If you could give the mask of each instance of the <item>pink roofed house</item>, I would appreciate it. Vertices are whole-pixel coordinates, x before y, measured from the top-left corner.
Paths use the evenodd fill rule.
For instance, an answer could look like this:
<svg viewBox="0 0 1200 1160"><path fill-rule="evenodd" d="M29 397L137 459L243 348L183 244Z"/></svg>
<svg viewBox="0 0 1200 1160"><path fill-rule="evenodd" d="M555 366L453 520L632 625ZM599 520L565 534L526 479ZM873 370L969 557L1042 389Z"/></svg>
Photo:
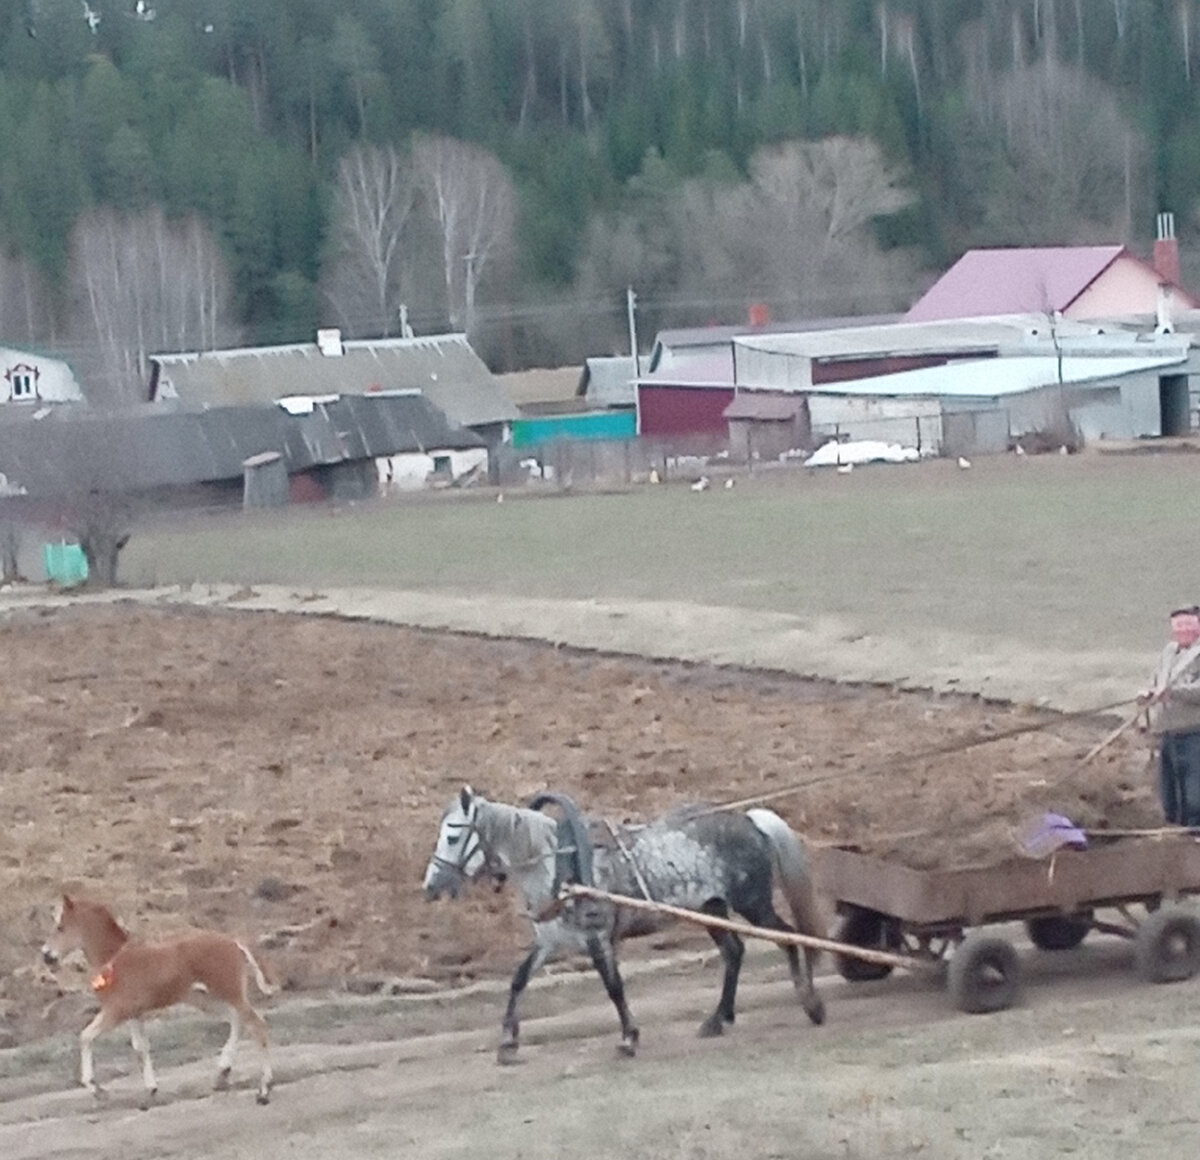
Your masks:
<svg viewBox="0 0 1200 1160"><path fill-rule="evenodd" d="M1179 259L1172 214L1160 214L1153 263L1145 261L1122 245L979 249L966 252L909 310L904 320L918 322L1021 313L1056 313L1078 321L1141 315L1157 316L1169 300L1167 309L1194 310L1200 302L1179 285Z"/></svg>

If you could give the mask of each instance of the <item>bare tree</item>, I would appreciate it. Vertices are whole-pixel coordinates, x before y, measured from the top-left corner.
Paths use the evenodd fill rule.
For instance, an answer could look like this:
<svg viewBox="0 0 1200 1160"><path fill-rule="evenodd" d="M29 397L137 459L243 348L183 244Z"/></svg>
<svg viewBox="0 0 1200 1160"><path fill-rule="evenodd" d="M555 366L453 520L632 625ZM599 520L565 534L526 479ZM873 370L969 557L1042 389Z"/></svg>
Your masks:
<svg viewBox="0 0 1200 1160"><path fill-rule="evenodd" d="M0 252L0 333L9 344L49 342L55 338L56 322L52 295L45 278L26 257Z"/></svg>
<svg viewBox="0 0 1200 1160"><path fill-rule="evenodd" d="M93 359L83 360L92 403L126 403L143 399L150 352L211 349L233 339L237 331L230 321L230 278L225 260L210 229L193 216L173 223L157 207L131 217L108 207L90 210L79 219L72 234L70 276L74 308L72 320L77 339L93 348Z"/></svg>
<svg viewBox="0 0 1200 1160"><path fill-rule="evenodd" d="M411 282L407 259L414 208L418 199L418 185L413 168L394 147L358 145L339 164L333 220L332 250L326 276L326 292L348 329L387 334L395 332L400 302L405 300L405 285Z"/></svg>
<svg viewBox="0 0 1200 1160"><path fill-rule="evenodd" d="M444 137L419 137L414 146L414 162L426 194L440 239L446 300L451 326L469 332L473 327L476 290L498 254L512 246L516 215L513 185L501 162L480 146Z"/></svg>
<svg viewBox="0 0 1200 1160"><path fill-rule="evenodd" d="M998 240L1010 243L1076 243L1116 234L1127 239L1148 198L1147 182L1152 168L1145 163L1142 136L1121 110L1115 95L1077 68L1049 58L1000 76L976 74L969 89L976 114L985 129L997 132L1004 144L998 167L991 176L985 201L990 234Z"/></svg>
<svg viewBox="0 0 1200 1160"><path fill-rule="evenodd" d="M860 233L873 219L893 213L911 204L915 196L905 185L902 170L888 164L877 144L867 138L838 137L809 142L793 142L760 151L752 161L751 174L755 190L769 207L784 210L795 218L803 217L819 228L822 246L834 246Z"/></svg>
<svg viewBox="0 0 1200 1160"><path fill-rule="evenodd" d="M815 142L792 142L763 150L752 159L749 183L718 177L672 183L649 158L620 215L598 217L592 224L578 282L581 294L613 296L631 283L647 298L665 302L724 304L732 315L741 315L752 298L761 298L791 313L832 314L896 309L911 291L915 259L910 252L881 250L871 227L874 219L908 206L913 196L903 183L903 176L870 141L837 137Z"/></svg>

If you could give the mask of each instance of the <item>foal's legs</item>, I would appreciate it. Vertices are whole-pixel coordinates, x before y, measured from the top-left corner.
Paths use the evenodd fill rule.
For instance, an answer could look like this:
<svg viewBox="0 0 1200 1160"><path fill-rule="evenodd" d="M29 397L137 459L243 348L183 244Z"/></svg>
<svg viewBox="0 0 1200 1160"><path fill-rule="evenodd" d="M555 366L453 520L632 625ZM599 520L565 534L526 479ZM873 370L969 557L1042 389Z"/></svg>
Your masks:
<svg viewBox="0 0 1200 1160"><path fill-rule="evenodd" d="M502 1025L503 1038L497 1053L498 1062L502 1064L514 1062L518 1048L519 1029L518 1010L519 999L534 971L544 964L548 956L547 950L539 943L535 943L534 948L516 970L510 986L510 994Z"/></svg>
<svg viewBox="0 0 1200 1160"><path fill-rule="evenodd" d="M80 1083L96 1096L103 1095L103 1089L95 1082L92 1047L95 1039L106 1031L116 1027L122 1021L111 1013L111 1009L102 1008L81 1033L80 1038L81 1057L80 1062Z"/></svg>
<svg viewBox="0 0 1200 1160"><path fill-rule="evenodd" d="M590 935L587 939L587 947L593 963L605 985L608 994L617 1010L622 1030L622 1040L618 1049L622 1054L631 1057L636 1053L639 1036L638 1029L634 1025L625 998L623 984L617 965L614 945L611 938L602 938L597 935Z"/></svg>
<svg viewBox="0 0 1200 1160"><path fill-rule="evenodd" d="M242 1026L248 1026L263 1055L263 1065L256 1099L261 1104L267 1104L273 1084L273 1071L270 1059L269 1042L265 1022L244 997L239 1001L226 1001L215 998L207 991L196 988L188 995L187 1003L206 1013L221 1014L229 1020L230 1030L218 1060L218 1072L214 1084L214 1091L226 1090L234 1064Z"/></svg>
<svg viewBox="0 0 1200 1160"><path fill-rule="evenodd" d="M262 1053L263 1063L256 1100L261 1105L269 1104L270 1094L273 1085L273 1071L270 1058L269 1040L265 1021L248 1003L244 1003L238 1010L237 1014L249 1027Z"/></svg>
<svg viewBox="0 0 1200 1160"><path fill-rule="evenodd" d="M131 1044L141 1063L143 1080L147 1101L152 1100L157 1092L157 1083L150 1055L149 1043L142 1022L136 1019L130 1022L130 1034Z"/></svg>
<svg viewBox="0 0 1200 1160"><path fill-rule="evenodd" d="M241 1028L241 1019L236 1007L231 1005L227 1008L230 1027L227 1039L219 1055L217 1076L214 1082L214 1090L223 1090L227 1088L230 1075L235 1061Z"/></svg>
<svg viewBox="0 0 1200 1160"><path fill-rule="evenodd" d="M711 1016L702 1023L699 1033L702 1038L722 1035L725 1023L732 1024L735 1020L735 1000L741 964L744 956L744 944L742 939L732 932L709 927L709 934L721 952L725 967L721 995L717 1007ZM705 913L724 919L729 918L729 909L723 900L711 899L701 908Z"/></svg>

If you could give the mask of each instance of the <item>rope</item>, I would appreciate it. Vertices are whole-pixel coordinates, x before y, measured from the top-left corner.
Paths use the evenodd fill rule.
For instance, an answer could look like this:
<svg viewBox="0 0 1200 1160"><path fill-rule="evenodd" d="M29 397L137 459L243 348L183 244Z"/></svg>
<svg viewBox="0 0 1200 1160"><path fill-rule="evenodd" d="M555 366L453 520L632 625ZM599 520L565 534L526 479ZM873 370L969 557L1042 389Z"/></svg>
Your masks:
<svg viewBox="0 0 1200 1160"><path fill-rule="evenodd" d="M877 776L915 762L962 752L985 745L1053 727L1065 720L1098 715L1131 703L1135 699L1127 697L1107 704L1057 715L1049 720L979 737L948 743L921 751L890 757L885 761L855 770L824 774L752 796L715 805L698 812L697 816L743 809L791 795L805 789L832 781L843 781L850 778Z"/></svg>

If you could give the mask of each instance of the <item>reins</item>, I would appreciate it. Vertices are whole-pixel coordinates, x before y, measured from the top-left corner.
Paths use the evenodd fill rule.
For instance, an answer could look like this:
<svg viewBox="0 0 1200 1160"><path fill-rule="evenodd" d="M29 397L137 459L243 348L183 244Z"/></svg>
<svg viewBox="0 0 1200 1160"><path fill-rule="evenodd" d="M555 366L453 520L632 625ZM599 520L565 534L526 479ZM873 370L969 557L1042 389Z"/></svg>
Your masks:
<svg viewBox="0 0 1200 1160"><path fill-rule="evenodd" d="M824 774L748 797L729 801L704 808L692 816L705 816L717 813L744 809L792 795L805 789L832 781L841 781L851 778L878 776L915 762L951 755L992 743L1047 729L1072 719L1098 715L1131 703L1136 699L1127 697L1104 705L1059 714L1049 720L981 736L977 736L897 756L853 770Z"/></svg>

